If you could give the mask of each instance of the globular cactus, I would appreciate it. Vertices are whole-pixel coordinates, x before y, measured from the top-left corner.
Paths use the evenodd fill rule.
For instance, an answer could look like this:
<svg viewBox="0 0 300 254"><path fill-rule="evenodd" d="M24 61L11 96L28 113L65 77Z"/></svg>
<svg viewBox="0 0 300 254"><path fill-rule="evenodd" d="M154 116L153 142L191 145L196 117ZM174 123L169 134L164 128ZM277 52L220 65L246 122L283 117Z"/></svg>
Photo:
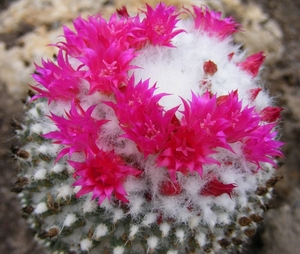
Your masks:
<svg viewBox="0 0 300 254"><path fill-rule="evenodd" d="M24 145L17 153L21 170L16 186L22 201L23 212L39 238L54 253L168 253L236 253L242 251L246 242L255 232L270 199L272 188L279 178L273 176L276 166L276 157L283 155L280 149L282 143L276 139L277 134L276 127L281 109L273 105L272 99L262 87L258 72L265 57L262 52L247 57L233 41L232 35L241 28L231 17L222 19L220 13L194 6L190 9L178 9L161 3L155 9L147 5L137 16L130 16L125 7L119 10L107 21L100 15L91 16L86 19L79 17L74 22L74 29L64 28L64 41L57 43L58 53L55 60L44 60L33 75L37 83L33 88L37 93L28 100L24 124L16 131Z"/></svg>

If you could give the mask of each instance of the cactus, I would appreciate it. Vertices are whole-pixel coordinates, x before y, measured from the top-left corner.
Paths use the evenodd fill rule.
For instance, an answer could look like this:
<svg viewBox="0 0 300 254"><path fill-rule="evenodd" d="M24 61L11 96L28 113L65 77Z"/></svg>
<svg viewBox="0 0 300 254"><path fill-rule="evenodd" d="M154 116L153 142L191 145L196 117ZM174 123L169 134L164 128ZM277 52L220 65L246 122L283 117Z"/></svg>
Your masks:
<svg viewBox="0 0 300 254"><path fill-rule="evenodd" d="M24 122L16 131L23 145L16 153L21 169L15 188L21 199L24 215L40 240L54 253L168 253L236 253L242 251L249 239L254 235L272 194L272 187L280 178L273 176L276 166L276 157L283 155L280 149L282 143L276 139L277 134L276 127L281 109L272 105L273 101L261 84L259 71L265 57L262 52L247 57L233 41L233 34L240 30L240 25L231 18L221 18L221 14L202 7L178 10L162 3L153 8L147 5L137 16L130 16L125 7L119 10L107 21L100 15L90 16L86 20L80 17L74 20L74 30L64 27L64 41L57 43L58 53L54 60L44 60L33 75L37 84L31 87L38 93L31 96L26 103L27 111Z"/></svg>

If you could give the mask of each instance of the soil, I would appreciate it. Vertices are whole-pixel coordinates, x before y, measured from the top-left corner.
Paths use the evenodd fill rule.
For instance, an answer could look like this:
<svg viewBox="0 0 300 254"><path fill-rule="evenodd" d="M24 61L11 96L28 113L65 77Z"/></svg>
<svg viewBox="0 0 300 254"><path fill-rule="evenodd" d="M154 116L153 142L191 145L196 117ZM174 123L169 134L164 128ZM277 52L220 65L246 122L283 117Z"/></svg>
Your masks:
<svg viewBox="0 0 300 254"><path fill-rule="evenodd" d="M269 17L277 21L282 30L284 51L282 58L278 61L269 63L264 70L265 84L269 89L271 94L276 98L278 106L283 108L280 128L281 140L286 143L283 149L286 158L279 160L278 174L285 178L277 184L274 190L275 198L270 205L273 209L267 212L264 222L248 247L245 253L269 253L278 254L300 253L299 247L300 231L300 107L300 55L300 24L299 20L300 8L300 2L293 0L244 0L243 2L254 2L262 6L264 12L268 13ZM37 243L33 237L34 233L28 227L26 221L22 218L21 207L16 193L12 192L18 169L11 156L11 147L17 144L11 129L11 121L22 119L22 102L13 97L7 91L0 77L0 186L0 253L17 254L26 254L33 253L42 254L46 252ZM10 1L0 0L0 12L9 6ZM9 40L12 45L17 35L13 34Z"/></svg>

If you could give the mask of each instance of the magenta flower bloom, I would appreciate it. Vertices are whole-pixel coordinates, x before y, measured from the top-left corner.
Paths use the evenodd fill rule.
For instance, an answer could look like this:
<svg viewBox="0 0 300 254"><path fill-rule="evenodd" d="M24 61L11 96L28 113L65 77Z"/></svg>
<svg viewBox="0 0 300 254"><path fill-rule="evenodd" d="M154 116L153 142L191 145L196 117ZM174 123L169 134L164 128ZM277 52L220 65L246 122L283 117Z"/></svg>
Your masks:
<svg viewBox="0 0 300 254"><path fill-rule="evenodd" d="M218 116L216 110L216 96L210 98L210 94L208 92L202 97L192 94L192 100L189 106L186 101L183 101L184 105L183 117L180 126L174 130L163 152L158 156L158 165L168 167L171 178L176 181L175 173L178 171L185 174L192 171L197 171L202 177L203 171L203 164L218 164L218 161L217 161L208 155L215 154L215 148L218 146L226 148L230 148L225 142L225 137L223 130L227 123L227 121Z"/></svg>
<svg viewBox="0 0 300 254"><path fill-rule="evenodd" d="M146 39L140 34L136 34L141 29L139 24L131 19L118 19L115 14L108 22L100 16L89 17L88 21L79 18L74 21L75 32L65 27L64 29L66 41L57 44L61 51L66 51L72 57L78 61L78 68L81 72L84 78L90 85L89 94L98 91L109 94L112 93L112 87L117 87L124 83L127 84L127 72L131 69L136 67L129 65L135 56L136 43L140 43L140 41Z"/></svg>
<svg viewBox="0 0 300 254"><path fill-rule="evenodd" d="M139 43L146 40L140 19L138 17L119 17L115 14L107 21L101 15L89 16L87 21L79 17L73 22L75 32L64 26L64 36L67 42L59 42L57 46L68 52L73 57L78 57L82 56L85 49L92 49L96 51L100 47L109 48L112 43L119 43L123 50L131 48L136 48Z"/></svg>
<svg viewBox="0 0 300 254"><path fill-rule="evenodd" d="M159 105L159 100L168 94L160 94L154 95L155 85L149 88L149 79L143 82L141 81L136 84L133 76L132 76L125 90L121 92L116 89L116 104L112 103L106 103L109 105L115 110L115 113L119 120L120 126L125 133L123 137L130 139L136 143L138 149L146 156L158 153L162 148L162 147L169 137L171 130L175 128L171 123L177 108L165 111Z"/></svg>
<svg viewBox="0 0 300 254"><path fill-rule="evenodd" d="M246 107L242 110L242 102L238 101L237 92L233 92L228 95L218 97L212 96L207 92L202 97L192 94L192 100L189 106L187 102L183 101L185 109L182 113L183 117L181 122L181 126L177 128L172 132L164 150L158 157L158 165L163 166L168 168L171 178L176 182L176 171L185 174L192 171L197 171L202 177L204 164L220 164L217 160L213 159L210 155L216 153L216 148L224 148L234 153L236 153L230 145L236 142L242 142L247 152L244 150L247 159L259 166L259 161L264 162L268 162L274 165L270 160L270 156L283 156L278 150L282 143L272 139L276 136L276 132L272 132L273 126L260 126L260 119L258 114L254 112L254 108L250 108ZM264 135L270 135L269 137Z"/></svg>
<svg viewBox="0 0 300 254"><path fill-rule="evenodd" d="M82 151L86 154L92 143L97 139L102 125L109 121L103 119L97 120L92 117L92 114L96 106L96 105L89 107L85 112L80 105L73 100L71 105L71 109L69 113L65 112L67 118L63 117L57 116L52 113L50 117L53 122L55 123L59 130L48 133L43 136L47 138L53 139L55 143L64 145L65 148L62 149L58 155L56 160L58 160L64 156L64 155L69 154L69 158L75 152L80 152Z"/></svg>
<svg viewBox="0 0 300 254"><path fill-rule="evenodd" d="M196 6L193 6L193 9L195 17L194 20L195 24L195 28L205 32L212 36L215 36L223 40L225 38L229 36L238 31L240 25L234 21L231 17L227 18L221 19L221 12L217 12L211 11L207 8L200 8Z"/></svg>
<svg viewBox="0 0 300 254"><path fill-rule="evenodd" d="M84 72L83 70L85 79L89 82L90 86L89 94L99 91L106 94L112 94L112 87L120 88L122 84L127 83L127 72L134 67L129 64L135 56L132 48L124 51L120 45L116 41L107 48L99 46L97 51L90 49L86 49L83 57L78 58L84 65L82 66L88 69Z"/></svg>
<svg viewBox="0 0 300 254"><path fill-rule="evenodd" d="M42 66L36 65L36 73L32 75L35 80L40 84L32 88L38 92L32 99L45 97L49 99L49 102L61 99L66 100L71 100L76 97L79 92L81 79L83 73L73 68L68 59L68 55L64 55L62 51L59 51L57 58L57 65L50 61L42 61ZM40 88L41 85L45 88Z"/></svg>
<svg viewBox="0 0 300 254"><path fill-rule="evenodd" d="M79 197L86 194L92 192L93 194L92 199L98 199L98 203L101 204L105 198L110 199L112 194L118 199L124 202L129 202L126 198L126 192L123 187L123 183L127 176L132 175L137 176L142 172L132 167L127 166L120 156L116 155L113 151L109 152L99 151L88 152L85 162L80 162L68 161L74 167L76 171L74 175L77 180L74 182L73 186L81 186L80 191L75 195Z"/></svg>
<svg viewBox="0 0 300 254"><path fill-rule="evenodd" d="M218 98L218 112L219 116L223 116L230 124L224 130L226 137L227 142L231 143L236 142L241 140L250 133L254 130L259 127L260 122L259 115L255 112L253 107L251 108L248 107L242 108L242 102L238 101L237 90L228 95L222 96Z"/></svg>
<svg viewBox="0 0 300 254"><path fill-rule="evenodd" d="M161 2L154 10L148 5L146 5L147 9L145 12L146 18L143 23L144 28L146 32L145 34L149 41L154 45L166 46L171 47L173 46L171 42L172 38L181 33L185 31L182 29L176 30L174 31L176 24L179 20L177 18L179 14L175 14L176 9L173 6L167 7Z"/></svg>
<svg viewBox="0 0 300 254"><path fill-rule="evenodd" d="M169 173L171 178L176 183L176 173L180 172L184 174L195 171L201 176L203 175L203 164L211 164L213 163L218 164L218 162L209 155L216 153L212 148L211 138L206 136L203 131L199 130L197 131L193 128L189 128L188 124L185 124L179 128L177 128L175 133L171 137L165 145L165 149L159 154L157 161L159 166L168 168Z"/></svg>
<svg viewBox="0 0 300 254"><path fill-rule="evenodd" d="M267 125L261 126L254 131L247 137L243 141L243 150L245 154L246 159L251 162L257 165L258 169L262 168L261 167L261 162L265 162L269 163L275 167L277 167L275 162L273 158L277 156L282 157L283 155L279 149L283 144L283 143L274 139L278 132L272 131L274 128L274 124L265 124Z"/></svg>

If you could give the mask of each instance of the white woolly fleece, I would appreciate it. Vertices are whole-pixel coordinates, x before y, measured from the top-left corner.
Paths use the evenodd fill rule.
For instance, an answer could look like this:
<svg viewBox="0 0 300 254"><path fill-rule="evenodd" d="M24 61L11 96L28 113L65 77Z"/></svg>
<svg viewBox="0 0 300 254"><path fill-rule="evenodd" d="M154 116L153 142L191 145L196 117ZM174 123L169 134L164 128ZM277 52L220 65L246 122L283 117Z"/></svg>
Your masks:
<svg viewBox="0 0 300 254"><path fill-rule="evenodd" d="M166 93L171 94L161 99L160 104L169 109L182 104L180 97L187 100L191 98L191 91L197 94L203 94L206 90L206 86L201 85L201 81L205 79L211 81L211 92L219 96L238 89L239 98L243 98L244 106L251 103L249 99L248 91L253 88L257 88L257 80L252 78L250 74L240 69L236 64L244 58L244 53L239 50L239 45L234 45L232 41L228 38L221 41L217 38L211 37L206 34L193 31L193 24L187 20L182 20L177 24L178 29L185 29L188 33L182 33L176 36L172 41L174 48L148 45L146 49L134 59L133 64L142 68L133 71L137 80L145 80L149 78L152 84L157 83L157 88L156 93ZM206 77L203 68L204 62L210 60L217 64L218 70L213 76ZM269 102L268 98L262 96L258 103L266 106ZM233 58L229 62L228 55L234 52Z"/></svg>

